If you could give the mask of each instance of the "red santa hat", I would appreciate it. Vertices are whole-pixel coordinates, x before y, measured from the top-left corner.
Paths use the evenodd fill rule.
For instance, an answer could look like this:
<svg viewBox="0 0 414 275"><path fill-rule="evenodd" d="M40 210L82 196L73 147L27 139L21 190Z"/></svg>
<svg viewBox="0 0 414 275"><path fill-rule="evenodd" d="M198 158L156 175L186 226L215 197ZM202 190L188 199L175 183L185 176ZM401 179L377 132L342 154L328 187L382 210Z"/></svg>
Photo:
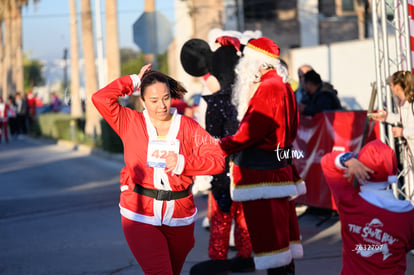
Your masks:
<svg viewBox="0 0 414 275"><path fill-rule="evenodd" d="M245 56L254 56L260 60L264 60L262 61L266 63L273 64L277 60L279 60L280 53L280 49L278 45L277 45L270 39L265 37L261 37L261 38L254 39L250 41L249 42L246 47L245 47L243 52Z"/></svg>
<svg viewBox="0 0 414 275"><path fill-rule="evenodd" d="M363 185L380 185L385 188L390 184L396 181L396 176L398 171L397 162L396 156L394 150L380 140L375 140L366 144L360 151L358 156L358 160L368 167L374 171L374 173L370 174L370 178L368 182Z"/></svg>

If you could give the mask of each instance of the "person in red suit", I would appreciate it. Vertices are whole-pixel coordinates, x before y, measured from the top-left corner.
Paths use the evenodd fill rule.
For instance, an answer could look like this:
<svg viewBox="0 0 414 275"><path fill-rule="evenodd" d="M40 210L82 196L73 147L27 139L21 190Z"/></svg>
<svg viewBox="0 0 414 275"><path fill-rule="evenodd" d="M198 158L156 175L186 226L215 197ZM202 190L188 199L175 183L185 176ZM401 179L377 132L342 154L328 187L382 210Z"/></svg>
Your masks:
<svg viewBox="0 0 414 275"><path fill-rule="evenodd" d="M120 77L95 93L92 97L93 103L102 116L123 141L125 166L122 170L120 179L121 185L120 209L124 234L131 251L146 274L180 274L186 257L194 245L194 223L197 217L197 211L190 189L194 175L214 175L224 171L224 157L216 140L212 137L193 119L179 114L171 105L171 98L180 98L186 91L177 81L159 72L150 70L150 64L142 67L140 74ZM140 89L140 101L145 108L142 113L118 104L118 98L138 92Z"/></svg>
<svg viewBox="0 0 414 275"><path fill-rule="evenodd" d="M233 201L242 201L245 218L250 235L254 253L254 261L256 269L267 269L268 274L284 274L293 273L294 266L293 259L302 257L303 253L298 223L293 198L306 192L305 184L299 175L289 156L292 144L296 136L299 120L298 108L294 94L288 82L288 72L279 59L279 47L271 40L265 37L249 40L243 51L243 55L236 67L236 81L233 93L233 101L237 107L240 124L237 131L234 135L221 138L220 145L226 156L232 155L231 176L231 192Z"/></svg>
<svg viewBox="0 0 414 275"><path fill-rule="evenodd" d="M208 195L208 215L210 224L209 228L210 234L208 250L209 260L203 261L196 264L190 269L190 275L224 274L228 272L251 272L255 270L252 254L252 247L249 234L245 220L242 203L232 201L230 193L230 185L229 168L230 158L226 158L225 172L213 176L211 182L211 190ZM194 76L199 72L203 70L202 66L206 63L203 77L209 93L202 96L202 100L206 103L205 122L205 128L209 134L217 138L221 138L235 133L238 126L236 107L231 102L232 87L235 79L235 67L239 59L240 50L242 46L238 38L229 36L220 36L215 41L220 45L214 52L210 52L209 45L205 41L198 39L191 39L184 45L181 51L181 62L185 71ZM230 246L229 241L233 233L236 252L235 257L229 259L228 254ZM235 231L232 232L232 225Z"/></svg>
<svg viewBox="0 0 414 275"><path fill-rule="evenodd" d="M410 201L396 199L389 184L396 182L398 170L395 152L387 145L378 139L365 144L356 156L351 152L342 152L336 151L326 154L321 161L322 171L333 194L337 206L341 224L342 248L342 274L405 274L406 266L406 255L414 246L414 206ZM357 183L354 188L354 178Z"/></svg>
<svg viewBox="0 0 414 275"><path fill-rule="evenodd" d="M9 140L8 131L8 124L9 114L11 115L15 115L13 110L5 101L4 103L3 97L0 96L0 144L2 140L2 136L4 133L4 137L7 144Z"/></svg>

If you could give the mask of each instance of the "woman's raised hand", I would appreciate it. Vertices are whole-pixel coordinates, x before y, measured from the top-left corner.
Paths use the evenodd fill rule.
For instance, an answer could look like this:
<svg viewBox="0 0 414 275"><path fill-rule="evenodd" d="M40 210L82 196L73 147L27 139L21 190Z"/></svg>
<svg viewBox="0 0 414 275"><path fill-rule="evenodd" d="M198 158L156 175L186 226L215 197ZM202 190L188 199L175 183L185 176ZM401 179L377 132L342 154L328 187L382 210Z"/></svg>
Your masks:
<svg viewBox="0 0 414 275"><path fill-rule="evenodd" d="M151 68L152 64L147 64L143 66L140 71L138 75L141 80L145 72L151 70Z"/></svg>

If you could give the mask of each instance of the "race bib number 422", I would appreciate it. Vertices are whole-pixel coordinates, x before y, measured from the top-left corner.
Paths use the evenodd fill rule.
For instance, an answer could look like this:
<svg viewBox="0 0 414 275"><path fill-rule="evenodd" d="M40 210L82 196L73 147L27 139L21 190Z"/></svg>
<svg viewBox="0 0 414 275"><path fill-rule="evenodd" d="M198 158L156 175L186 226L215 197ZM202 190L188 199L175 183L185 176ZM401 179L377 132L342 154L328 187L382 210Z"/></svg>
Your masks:
<svg viewBox="0 0 414 275"><path fill-rule="evenodd" d="M171 152L173 152L177 154L179 153L179 140L155 139L154 140L150 140L148 145L147 160L147 165L151 167L158 168L165 168L166 166L166 161L167 155Z"/></svg>

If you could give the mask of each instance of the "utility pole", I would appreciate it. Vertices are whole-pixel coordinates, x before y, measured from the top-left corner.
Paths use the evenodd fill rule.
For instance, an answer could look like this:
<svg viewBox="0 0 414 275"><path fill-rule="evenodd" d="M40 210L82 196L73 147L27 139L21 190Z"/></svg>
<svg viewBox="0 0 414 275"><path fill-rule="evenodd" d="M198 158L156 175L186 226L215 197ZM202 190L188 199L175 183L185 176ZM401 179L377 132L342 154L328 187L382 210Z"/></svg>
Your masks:
<svg viewBox="0 0 414 275"><path fill-rule="evenodd" d="M98 79L98 87L99 89L103 87L105 83L106 82L104 69L105 67L103 52L103 44L102 31L101 12L100 1L102 0L95 0L96 30L97 49Z"/></svg>
<svg viewBox="0 0 414 275"><path fill-rule="evenodd" d="M144 54L144 59L146 64L151 63L154 70L158 70L158 62L156 53L157 45L157 41L156 36L155 34L151 36L153 40L151 44L154 46L154 52L149 54ZM145 0L145 3L144 12L149 13L154 13L155 11L155 0ZM154 26L153 30L156 30L155 26L156 22L155 17L154 15L152 22L153 26Z"/></svg>

